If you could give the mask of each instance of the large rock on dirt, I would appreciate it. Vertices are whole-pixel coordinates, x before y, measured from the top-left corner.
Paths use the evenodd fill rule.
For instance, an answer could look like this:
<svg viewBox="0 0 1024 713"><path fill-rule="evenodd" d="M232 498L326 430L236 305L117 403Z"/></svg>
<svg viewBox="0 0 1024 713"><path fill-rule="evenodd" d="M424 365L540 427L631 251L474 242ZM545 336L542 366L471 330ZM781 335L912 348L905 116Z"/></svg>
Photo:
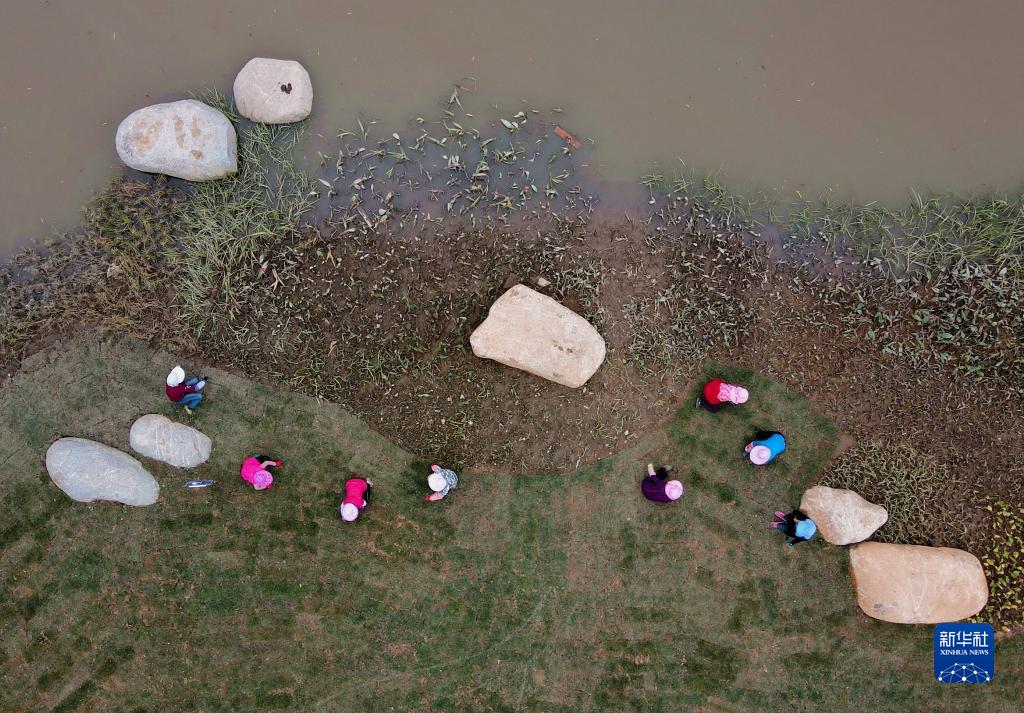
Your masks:
<svg viewBox="0 0 1024 713"><path fill-rule="evenodd" d="M209 458L212 446L211 439L199 431L183 424L177 423L161 415L149 414L141 417L134 422L130 430L130 445L133 450L147 457L181 468L192 468L205 462Z"/></svg>
<svg viewBox="0 0 1024 713"><path fill-rule="evenodd" d="M605 341L593 326L583 318L552 299L519 283L507 291L491 306L487 319L472 333L470 340L474 354L573 388L583 386L602 364L606 353Z"/></svg>
<svg viewBox="0 0 1024 713"><path fill-rule="evenodd" d="M136 460L125 453L100 443L80 438L62 438L53 443L47 451L45 459L47 471L55 484L71 498L80 502L91 502L99 500L113 501L135 506L146 506L157 502L160 486L150 473Z"/></svg>
<svg viewBox="0 0 1024 713"><path fill-rule="evenodd" d="M932 624L957 621L977 614L986 604L988 597L988 584L980 562L974 555L959 549L866 542L850 547L850 569L858 605L867 615L887 622Z"/></svg>
<svg viewBox="0 0 1024 713"><path fill-rule="evenodd" d="M844 545L864 541L888 520L887 511L881 506L871 503L853 491L822 486L815 486L804 492L799 508L814 521L822 537L828 542L835 545Z"/></svg>
<svg viewBox="0 0 1024 713"><path fill-rule="evenodd" d="M193 100L182 100L173 102L153 105L137 110L124 119L117 129L115 142L118 155L125 164L140 171L163 174L191 181L203 181L217 179L237 172L237 137L231 122L222 113L199 101Z"/></svg>
<svg viewBox="0 0 1024 713"><path fill-rule="evenodd" d="M312 110L313 90L309 74L301 64L295 61L260 58L253 58L245 65L236 77L233 87L234 102L240 114L254 121L269 124L292 123L306 118Z"/></svg>

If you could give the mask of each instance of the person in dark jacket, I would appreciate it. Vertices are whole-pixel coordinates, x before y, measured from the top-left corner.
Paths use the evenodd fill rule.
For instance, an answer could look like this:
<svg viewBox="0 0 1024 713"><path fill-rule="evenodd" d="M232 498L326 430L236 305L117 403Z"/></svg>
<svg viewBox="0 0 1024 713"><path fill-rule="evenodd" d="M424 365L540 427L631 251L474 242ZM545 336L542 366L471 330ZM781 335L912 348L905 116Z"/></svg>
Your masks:
<svg viewBox="0 0 1024 713"><path fill-rule="evenodd" d="M662 467L656 470L650 462L647 466L648 475L641 481L641 491L649 501L665 503L679 499L683 494L684 488L680 480L668 480L669 469Z"/></svg>
<svg viewBox="0 0 1024 713"><path fill-rule="evenodd" d="M798 543L809 540L816 532L816 523L800 510L796 509L788 514L783 514L780 510L774 513L776 520L769 524L773 527L784 534L790 547Z"/></svg>
<svg viewBox="0 0 1024 713"><path fill-rule="evenodd" d="M196 408L203 399L203 395L200 393L208 381L208 377L199 378L195 377L187 377L181 366L175 366L166 378L166 387L165 391L168 398L172 403L183 405L186 412L190 414L192 409Z"/></svg>

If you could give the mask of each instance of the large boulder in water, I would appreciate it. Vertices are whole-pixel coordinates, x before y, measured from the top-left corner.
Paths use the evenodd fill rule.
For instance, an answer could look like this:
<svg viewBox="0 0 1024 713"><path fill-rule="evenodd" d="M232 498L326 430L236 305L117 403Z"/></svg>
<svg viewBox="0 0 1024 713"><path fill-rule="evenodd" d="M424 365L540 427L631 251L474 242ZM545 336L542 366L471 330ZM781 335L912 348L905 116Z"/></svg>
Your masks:
<svg viewBox="0 0 1024 713"><path fill-rule="evenodd" d="M956 621L976 615L986 604L988 597L987 581L980 562L974 555L959 549L865 542L850 547L850 569L858 605L869 616L892 623L930 624Z"/></svg>
<svg viewBox="0 0 1024 713"><path fill-rule="evenodd" d="M888 514L884 507L871 503L853 491L822 486L815 486L804 492L799 508L814 521L823 538L828 542L835 545L844 545L863 541L867 539L888 520Z"/></svg>
<svg viewBox="0 0 1024 713"><path fill-rule="evenodd" d="M125 453L100 443L80 438L62 438L53 443L47 451L45 459L47 471L54 483L72 499L82 502L91 502L99 500L113 501L135 506L146 506L157 502L160 486L150 473L135 459Z"/></svg>
<svg viewBox="0 0 1024 713"><path fill-rule="evenodd" d="M506 291L491 307L487 318L471 335L470 341L474 354L573 388L583 386L602 364L606 353L605 341L589 322L551 298L520 284Z"/></svg>
<svg viewBox="0 0 1024 713"><path fill-rule="evenodd" d="M211 439L199 431L183 424L174 422L164 416L155 414L147 414L136 420L130 430L129 439L131 448L142 455L181 468L192 468L205 462L209 458L212 446Z"/></svg>
<svg viewBox="0 0 1024 713"><path fill-rule="evenodd" d="M234 102L240 114L254 121L269 124L282 124L300 121L309 116L312 108L313 90L309 74L301 64L295 61L263 58L254 58L249 61L236 76L233 87Z"/></svg>
<svg viewBox="0 0 1024 713"><path fill-rule="evenodd" d="M237 137L233 126L224 114L202 102L194 100L182 100L173 102L153 105L137 110L123 120L117 130L115 142L118 155L125 164L140 171L163 174L191 181L203 181L221 178L237 172Z"/></svg>

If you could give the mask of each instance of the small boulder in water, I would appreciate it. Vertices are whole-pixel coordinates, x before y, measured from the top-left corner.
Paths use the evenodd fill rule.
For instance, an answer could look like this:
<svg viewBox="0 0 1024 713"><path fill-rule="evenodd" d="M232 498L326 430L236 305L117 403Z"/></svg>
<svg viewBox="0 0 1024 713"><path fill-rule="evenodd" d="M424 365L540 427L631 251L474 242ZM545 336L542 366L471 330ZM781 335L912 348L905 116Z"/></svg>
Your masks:
<svg viewBox="0 0 1024 713"><path fill-rule="evenodd" d="M233 125L222 113L204 103L194 100L182 100L173 102L153 105L137 110L124 119L118 127L115 140L118 156L129 167L146 172L163 174L191 181L202 181L218 179L237 172L237 138Z"/></svg>
<svg viewBox="0 0 1024 713"><path fill-rule="evenodd" d="M313 90L309 74L301 64L295 61L263 58L252 58L236 76L233 87L234 102L240 114L256 122L271 124L282 124L300 121L309 116L312 108Z"/></svg>

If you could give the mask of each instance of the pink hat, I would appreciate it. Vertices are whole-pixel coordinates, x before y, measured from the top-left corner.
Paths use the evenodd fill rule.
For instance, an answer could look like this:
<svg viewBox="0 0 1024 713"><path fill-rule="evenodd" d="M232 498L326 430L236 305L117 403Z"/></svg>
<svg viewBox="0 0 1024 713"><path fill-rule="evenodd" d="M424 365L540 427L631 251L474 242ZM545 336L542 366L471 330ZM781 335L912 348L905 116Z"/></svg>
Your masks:
<svg viewBox="0 0 1024 713"><path fill-rule="evenodd" d="M749 453L749 460L755 465L764 465L771 459L771 452L768 447L761 445L757 445L752 448Z"/></svg>
<svg viewBox="0 0 1024 713"><path fill-rule="evenodd" d="M353 503L343 503L340 508L340 515L343 521L347 522L351 522L356 520L359 514L359 509Z"/></svg>
<svg viewBox="0 0 1024 713"><path fill-rule="evenodd" d="M267 488L273 483L273 476L267 470L259 470L253 474L251 482L256 490L262 490Z"/></svg>
<svg viewBox="0 0 1024 713"><path fill-rule="evenodd" d="M676 480L671 480L666 483L665 490L666 495L672 500L677 500L684 494L684 487L680 481Z"/></svg>
<svg viewBox="0 0 1024 713"><path fill-rule="evenodd" d="M742 404L747 402L749 398L749 393L747 389L741 386L734 386L732 396L730 400L735 404Z"/></svg>

